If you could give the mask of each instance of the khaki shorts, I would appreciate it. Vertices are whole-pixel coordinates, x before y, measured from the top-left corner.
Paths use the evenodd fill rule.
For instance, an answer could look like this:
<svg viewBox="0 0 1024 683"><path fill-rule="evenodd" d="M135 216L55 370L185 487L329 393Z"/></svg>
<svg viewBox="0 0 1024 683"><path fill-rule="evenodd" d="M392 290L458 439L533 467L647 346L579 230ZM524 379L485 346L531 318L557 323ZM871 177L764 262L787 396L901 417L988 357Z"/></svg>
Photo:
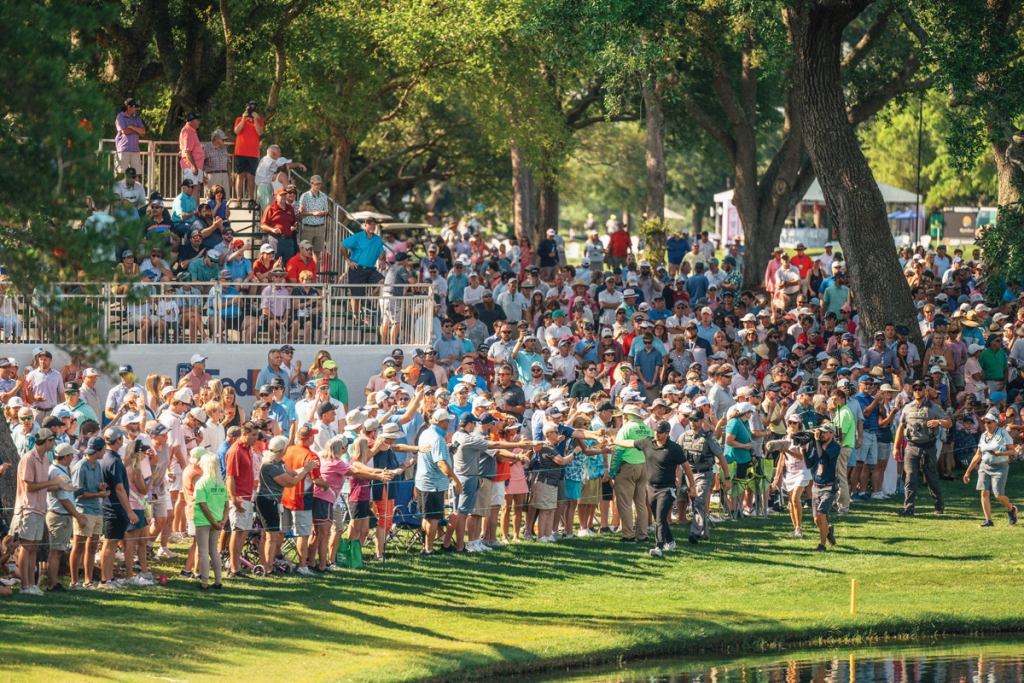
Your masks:
<svg viewBox="0 0 1024 683"><path fill-rule="evenodd" d="M325 245L326 229L326 224L317 226L308 226L302 225L299 230L300 240L307 240L312 243L314 252L318 252L323 251Z"/></svg>
<svg viewBox="0 0 1024 683"><path fill-rule="evenodd" d="M582 505L596 505L601 502L602 492L602 481L598 478L594 478L586 481L583 485L579 502Z"/></svg>
<svg viewBox="0 0 1024 683"><path fill-rule="evenodd" d="M115 170L118 173L124 173L128 166L134 168L141 179L144 171L142 157L140 152L115 152L114 156Z"/></svg>
<svg viewBox="0 0 1024 683"><path fill-rule="evenodd" d="M533 492L531 500L531 505L538 510L553 510L557 507L558 497L558 487L537 480L533 487Z"/></svg>
<svg viewBox="0 0 1024 683"><path fill-rule="evenodd" d="M491 504L492 508L500 506L504 504L506 486L506 482L492 482L492 489Z"/></svg>
<svg viewBox="0 0 1024 683"><path fill-rule="evenodd" d="M349 521L349 516L347 507L343 507L336 504L332 507L332 517L334 529L339 532L343 532L345 529Z"/></svg>
<svg viewBox="0 0 1024 683"><path fill-rule="evenodd" d="M476 501L476 506L472 513L474 515L484 517L489 515L493 490L493 481L480 476L479 481L479 486Z"/></svg>
<svg viewBox="0 0 1024 683"><path fill-rule="evenodd" d="M307 537L312 535L313 529L313 523L312 510L293 511L280 505L281 532L286 533L290 531L294 531L294 536L299 537Z"/></svg>
<svg viewBox="0 0 1024 683"><path fill-rule="evenodd" d="M235 508L233 504L229 504L229 517L231 525L233 531L251 531L253 528L253 521L254 517L253 504L251 501L242 501L243 508L243 512L238 512Z"/></svg>
<svg viewBox="0 0 1024 683"><path fill-rule="evenodd" d="M70 514L63 515L51 511L47 513L46 521L49 532L49 541L52 549L59 550L66 549L71 543L73 528L73 519Z"/></svg>
<svg viewBox="0 0 1024 683"><path fill-rule="evenodd" d="M32 512L22 512L15 515L12 521L11 528L11 533L19 536L22 541L37 542L43 539L45 523L43 515Z"/></svg>
<svg viewBox="0 0 1024 683"><path fill-rule="evenodd" d="M102 532L102 515L84 514L87 523L84 526L79 524L76 519L74 523L74 535L87 538L98 537Z"/></svg>

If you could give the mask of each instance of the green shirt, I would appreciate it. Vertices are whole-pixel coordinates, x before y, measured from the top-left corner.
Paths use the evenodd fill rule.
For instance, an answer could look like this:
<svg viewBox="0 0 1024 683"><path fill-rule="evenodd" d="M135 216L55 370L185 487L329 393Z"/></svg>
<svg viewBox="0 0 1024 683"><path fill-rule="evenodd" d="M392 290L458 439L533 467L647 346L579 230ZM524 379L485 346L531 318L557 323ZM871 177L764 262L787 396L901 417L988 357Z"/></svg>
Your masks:
<svg viewBox="0 0 1024 683"><path fill-rule="evenodd" d="M837 316L840 316L842 306L848 303L850 288L845 286L832 285L824 291L822 302L827 314L829 312L835 313Z"/></svg>
<svg viewBox="0 0 1024 683"><path fill-rule="evenodd" d="M979 364L983 372L985 380L990 381L1001 381L1005 378L1005 374L1007 365L1007 355L1004 350L993 351L990 347L986 347L979 356Z"/></svg>
<svg viewBox="0 0 1024 683"><path fill-rule="evenodd" d="M343 381L337 377L329 379L330 386L329 393L330 397L348 407L349 400L347 388Z"/></svg>
<svg viewBox="0 0 1024 683"><path fill-rule="evenodd" d="M215 521L219 522L223 520L226 505L228 498L227 490L224 484L217 482L213 477L203 476L196 484L194 494L194 504L193 520L196 527L211 525L199 503L206 503Z"/></svg>
<svg viewBox="0 0 1024 683"><path fill-rule="evenodd" d="M654 437L654 431L641 421L626 418L626 422L618 432L616 439L621 440L634 441L649 437ZM615 460L612 464L612 471L617 472L620 463L635 464L644 464L646 459L642 451L635 448L617 449Z"/></svg>
<svg viewBox="0 0 1024 683"><path fill-rule="evenodd" d="M833 421L843 434L842 439L841 446L847 448L855 448L857 434L856 425L856 421L849 407L845 404L836 411Z"/></svg>

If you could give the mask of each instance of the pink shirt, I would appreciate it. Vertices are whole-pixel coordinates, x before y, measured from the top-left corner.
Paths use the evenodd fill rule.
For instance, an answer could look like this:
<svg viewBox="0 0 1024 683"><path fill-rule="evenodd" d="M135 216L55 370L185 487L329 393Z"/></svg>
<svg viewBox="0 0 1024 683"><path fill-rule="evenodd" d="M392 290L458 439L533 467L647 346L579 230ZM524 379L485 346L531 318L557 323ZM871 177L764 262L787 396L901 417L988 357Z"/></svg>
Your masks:
<svg viewBox="0 0 1024 683"><path fill-rule="evenodd" d="M179 135L180 161L181 168L190 168L185 153L187 151L191 151L194 162L200 171L204 168L205 154L200 141L196 129L187 124L183 126Z"/></svg>
<svg viewBox="0 0 1024 683"><path fill-rule="evenodd" d="M44 515L46 511L46 489L42 489L32 492L28 491L27 483L41 483L49 480L47 457L35 447L25 454L18 465L15 513L33 513Z"/></svg>
<svg viewBox="0 0 1024 683"><path fill-rule="evenodd" d="M325 491L314 485L313 497L316 499L325 500L333 504L335 501L345 482L345 478L349 473L351 469L350 464L342 460L337 460L333 461L322 458L320 460L320 476L327 483L329 488Z"/></svg>

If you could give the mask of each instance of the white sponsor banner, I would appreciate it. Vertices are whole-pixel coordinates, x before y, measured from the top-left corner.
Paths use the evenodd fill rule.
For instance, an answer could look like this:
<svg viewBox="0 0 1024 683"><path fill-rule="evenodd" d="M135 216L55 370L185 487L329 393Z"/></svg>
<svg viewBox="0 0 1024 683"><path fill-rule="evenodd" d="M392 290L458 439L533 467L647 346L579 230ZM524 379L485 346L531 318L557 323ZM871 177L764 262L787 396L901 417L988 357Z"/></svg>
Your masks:
<svg viewBox="0 0 1024 683"><path fill-rule="evenodd" d="M174 381L191 370L190 357L197 353L208 357L206 371L227 386L233 387L238 395L240 404L248 411L254 402L255 383L258 373L268 365L267 357L272 345L220 345L216 344L174 345L148 344L125 346L111 350L110 360L115 366L130 365L141 386L149 374L167 375ZM347 386L350 399L350 408L364 405L364 388L372 376L380 372L382 360L396 348L403 348L407 364L411 362L413 346L346 345L342 346L295 345L294 359L301 361L303 371L307 370L319 350L326 349L338 366L338 376ZM16 358L21 368L30 367L33 351L40 346L18 344L4 346L0 355ZM58 371L70 360L67 353L51 345L40 345L54 355L53 369ZM108 391L119 381L116 375L112 377L103 375L97 385L99 398L105 399Z"/></svg>

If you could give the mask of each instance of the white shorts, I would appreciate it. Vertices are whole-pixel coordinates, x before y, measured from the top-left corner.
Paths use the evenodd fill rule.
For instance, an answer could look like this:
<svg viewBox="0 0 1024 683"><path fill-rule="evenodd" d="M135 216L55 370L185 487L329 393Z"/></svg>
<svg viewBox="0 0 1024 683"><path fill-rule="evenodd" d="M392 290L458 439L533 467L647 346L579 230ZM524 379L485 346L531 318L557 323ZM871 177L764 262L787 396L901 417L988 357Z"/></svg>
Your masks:
<svg viewBox="0 0 1024 683"><path fill-rule="evenodd" d="M150 321L151 317L150 315L143 315L131 310L127 316L127 321L129 325L136 328L141 327L143 321Z"/></svg>
<svg viewBox="0 0 1024 683"><path fill-rule="evenodd" d="M251 531L253 528L254 507L252 501L242 501L243 511L238 513L233 504L229 503L229 515L232 531Z"/></svg>
<svg viewBox="0 0 1024 683"><path fill-rule="evenodd" d="M170 493L165 491L164 493L156 497L151 501L152 511L152 516L155 518L165 518L170 515L171 507Z"/></svg>
<svg viewBox="0 0 1024 683"><path fill-rule="evenodd" d="M202 169L194 172L190 169L186 167L182 169L183 173L183 180L186 179L190 180L196 184L202 184L204 181L204 174Z"/></svg>
<svg viewBox="0 0 1024 683"><path fill-rule="evenodd" d="M177 492L181 492L182 488L183 470L176 460L172 460L168 470L168 475L174 475L173 482L169 476L168 479L167 486L168 491Z"/></svg>
<svg viewBox="0 0 1024 683"><path fill-rule="evenodd" d="M491 507L504 505L506 482L492 482L492 488Z"/></svg>

